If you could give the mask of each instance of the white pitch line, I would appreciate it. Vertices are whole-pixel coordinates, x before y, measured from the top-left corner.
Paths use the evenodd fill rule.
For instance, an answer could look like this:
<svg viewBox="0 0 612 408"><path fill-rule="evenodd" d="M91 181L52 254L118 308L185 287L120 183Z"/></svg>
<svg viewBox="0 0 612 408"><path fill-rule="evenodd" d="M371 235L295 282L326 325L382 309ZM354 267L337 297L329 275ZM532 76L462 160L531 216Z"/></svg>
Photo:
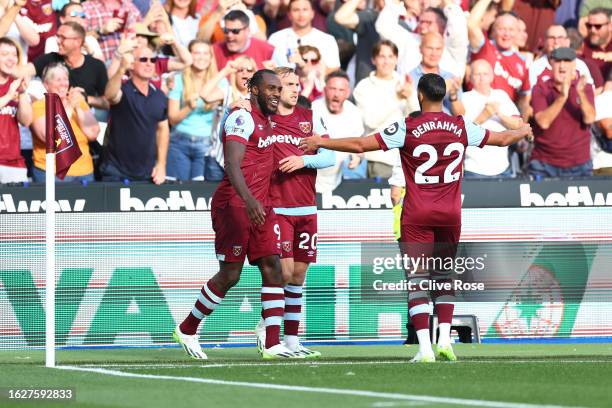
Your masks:
<svg viewBox="0 0 612 408"><path fill-rule="evenodd" d="M409 360L386 360L364 361L309 361L276 363L272 362L267 363L263 362L259 363L255 362L251 363L189 364L189 362L182 364L161 363L157 364L142 363L126 364L114 363L106 364L85 364L79 365L79 367L94 368L116 368L133 369L178 368L200 368L204 369L213 368L252 367L298 366L305 366L310 367L314 366L369 365L408 364ZM554 360L543 359L539 360L526 360L512 361L502 360L461 360L456 363L443 363L446 364L502 364L551 363L595 363L612 364L612 360Z"/></svg>
<svg viewBox="0 0 612 408"><path fill-rule="evenodd" d="M419 401L428 403L458 405L494 408L571 408L566 406L503 402L483 400L443 397L438 397L423 395L378 392L361 390L300 386L264 383L236 381L230 381L206 378L171 376L163 375L141 374L96 368L89 368L70 366L57 366L56 369L87 372L120 377L160 380L169 380L219 385L243 387L270 390L270 389L286 391L356 396L372 398L411 401Z"/></svg>

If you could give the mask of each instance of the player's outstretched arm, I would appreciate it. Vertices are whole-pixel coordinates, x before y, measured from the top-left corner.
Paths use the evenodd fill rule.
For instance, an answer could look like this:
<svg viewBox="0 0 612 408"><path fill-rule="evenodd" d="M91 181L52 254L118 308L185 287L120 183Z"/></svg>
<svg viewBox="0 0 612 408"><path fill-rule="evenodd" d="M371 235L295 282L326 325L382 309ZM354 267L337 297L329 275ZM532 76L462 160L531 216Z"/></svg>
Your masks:
<svg viewBox="0 0 612 408"><path fill-rule="evenodd" d="M228 140L225 146L225 170L229 180L239 196L244 200L249 218L254 225L263 225L265 218L265 211L261 203L254 198L247 186L240 166L246 150L246 145L236 141Z"/></svg>
<svg viewBox="0 0 612 408"><path fill-rule="evenodd" d="M487 145L500 146L508 146L513 144L526 137L528 141L533 141L533 135L531 127L529 124L525 124L517 129L512 130L508 130L500 132L496 132L490 131L488 139L486 143Z"/></svg>
<svg viewBox="0 0 612 408"><path fill-rule="evenodd" d="M314 152L320 148L324 148L330 150L354 153L361 153L371 151L380 150L381 148L377 140L374 135L371 135L363 137L356 137L335 139L323 138L317 135L312 136L307 138L303 138L300 143L300 148L306 152Z"/></svg>

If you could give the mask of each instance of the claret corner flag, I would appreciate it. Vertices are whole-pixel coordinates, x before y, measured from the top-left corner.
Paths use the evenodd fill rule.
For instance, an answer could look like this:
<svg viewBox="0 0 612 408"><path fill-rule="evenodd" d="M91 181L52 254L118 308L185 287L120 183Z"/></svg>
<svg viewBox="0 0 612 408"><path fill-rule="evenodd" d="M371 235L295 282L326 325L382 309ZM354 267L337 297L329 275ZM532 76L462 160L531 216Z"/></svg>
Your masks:
<svg viewBox="0 0 612 408"><path fill-rule="evenodd" d="M82 154L75 137L61 100L57 94L53 93L45 93L45 100L46 128L46 153L55 153L56 169L56 176L61 179L64 179L70 167Z"/></svg>

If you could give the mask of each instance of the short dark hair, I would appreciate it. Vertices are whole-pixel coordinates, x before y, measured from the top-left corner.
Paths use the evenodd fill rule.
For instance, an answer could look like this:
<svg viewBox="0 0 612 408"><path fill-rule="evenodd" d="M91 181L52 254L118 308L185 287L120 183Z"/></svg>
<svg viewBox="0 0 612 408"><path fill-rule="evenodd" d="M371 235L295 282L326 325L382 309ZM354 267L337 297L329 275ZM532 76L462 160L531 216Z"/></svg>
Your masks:
<svg viewBox="0 0 612 408"><path fill-rule="evenodd" d="M255 87L256 87L260 86L263 82L265 75L271 75L276 76L276 73L274 71L267 69L263 69L256 71L252 77L247 83L247 87L249 91Z"/></svg>
<svg viewBox="0 0 612 408"><path fill-rule="evenodd" d="M310 100L306 97L302 95L300 95L298 96L297 105L307 109L311 109L312 108L312 104Z"/></svg>
<svg viewBox="0 0 612 408"><path fill-rule="evenodd" d="M395 43L387 39L383 39L375 43L375 44L372 49L372 58L374 58L379 55L383 46L386 46L390 48L395 56L397 57L399 53L398 48Z"/></svg>
<svg viewBox="0 0 612 408"><path fill-rule="evenodd" d="M350 80L348 74L344 71L340 69L339 69L330 73L326 76L325 81L326 83L330 80L334 78L342 78L350 82Z"/></svg>
<svg viewBox="0 0 612 408"><path fill-rule="evenodd" d="M235 21L237 20L241 22L244 26L248 26L250 22L248 15L243 11L241 10L231 10L231 11L227 13L224 17L224 21Z"/></svg>
<svg viewBox="0 0 612 408"><path fill-rule="evenodd" d="M612 14L612 8L598 7L591 9L588 14L589 16L599 14L603 14L607 16L609 19Z"/></svg>
<svg viewBox="0 0 612 408"><path fill-rule="evenodd" d="M444 29L445 28L448 20L442 9L437 7L429 7L423 11L426 12L431 12L435 14L438 20L438 23L442 25Z"/></svg>
<svg viewBox="0 0 612 408"><path fill-rule="evenodd" d="M78 23L73 21L68 21L70 22L65 22L61 24L61 25L70 27L80 38L84 40L86 36L86 32L84 28L79 24Z"/></svg>
<svg viewBox="0 0 612 408"><path fill-rule="evenodd" d="M60 11L60 16L62 17L66 17L67 11L70 7L77 6L83 7L82 6L82 4L76 2L70 1L72 2L69 2L62 7Z"/></svg>
<svg viewBox="0 0 612 408"><path fill-rule="evenodd" d="M443 100L446 94L446 84L444 79L440 75L433 73L428 73L423 75L420 79L418 83L418 92L421 92L428 101L439 102Z"/></svg>

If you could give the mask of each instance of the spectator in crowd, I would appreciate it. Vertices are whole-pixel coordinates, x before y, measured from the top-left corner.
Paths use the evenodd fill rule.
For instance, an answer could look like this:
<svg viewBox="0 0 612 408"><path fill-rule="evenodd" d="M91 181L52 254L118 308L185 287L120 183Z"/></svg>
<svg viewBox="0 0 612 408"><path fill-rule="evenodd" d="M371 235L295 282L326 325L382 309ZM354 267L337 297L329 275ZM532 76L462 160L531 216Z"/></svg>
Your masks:
<svg viewBox="0 0 612 408"><path fill-rule="evenodd" d="M561 3L561 0L514 0L513 10L519 18L519 21L523 21L525 25L528 40L526 50L536 52L541 46L542 39L547 28L553 24L555 19L555 11Z"/></svg>
<svg viewBox="0 0 612 408"><path fill-rule="evenodd" d="M64 180L55 179L59 182L94 182L94 170L92 157L89 150L89 142L96 140L99 132L99 125L93 113L85 100L84 94L77 87L69 88L69 72L65 65L57 63L46 66L42 78L46 90L50 93L55 93L60 97L82 155L70 168ZM46 128L45 99L43 98L33 103L33 120L32 124L33 144L33 157L34 165L32 170L34 182L45 183L46 147Z"/></svg>
<svg viewBox="0 0 612 408"><path fill-rule="evenodd" d="M401 17L407 13L405 5L396 0L387 1L376 22L376 29L381 37L392 41L399 47L399 72L403 74L408 73L420 63L420 56L418 49L422 36L431 32L437 32L445 38L445 49L440 64L443 70L453 73L455 77L464 78L467 53L468 41L465 16L461 8L453 0L443 0L440 4L444 9L432 7L427 8L420 14L417 26L414 33L408 32L401 24Z"/></svg>
<svg viewBox="0 0 612 408"><path fill-rule="evenodd" d="M248 24L251 36L263 41L267 40L265 20L260 15L255 15L251 9L255 5L255 0L219 0L216 9L201 18L199 30L197 34L197 38L206 40L211 43L221 42L225 40L225 35L223 30L224 26L224 18L231 10L238 10L242 11L248 16L249 20Z"/></svg>
<svg viewBox="0 0 612 408"><path fill-rule="evenodd" d="M578 13L579 18L577 26L579 32L582 37L586 38L588 34L588 31L586 27L586 23L589 15L592 10L598 8L609 8L609 4L608 0L577 0L579 8ZM563 0L562 5L562 8L565 3L569 3Z"/></svg>
<svg viewBox="0 0 612 408"><path fill-rule="evenodd" d="M552 25L546 30L543 51L543 55L534 61L529 70L529 81L532 88L535 86L539 77L545 72L550 75L551 66L549 60L551 53L557 48L570 46L570 40L564 27L559 25ZM585 77L588 84L594 84L593 78L589 69L583 60L579 58L576 58L576 68L580 75L581 76ZM599 82L603 82L601 78Z"/></svg>
<svg viewBox="0 0 612 408"><path fill-rule="evenodd" d="M311 101L318 99L323 93L326 68L321 58L321 54L318 48L307 45L298 47L298 54L300 58L296 59L297 71L302 89L301 94L306 97Z"/></svg>
<svg viewBox="0 0 612 408"><path fill-rule="evenodd" d="M583 57L594 61L598 67L603 78L607 78L612 68L612 21L611 23L612 8L593 8L588 14L586 23L587 37L584 41L581 52Z"/></svg>
<svg viewBox="0 0 612 408"><path fill-rule="evenodd" d="M609 77L604 87L603 92L595 97L595 108L596 114L595 123L592 129L594 135L591 146L591 155L593 163L593 174L600 176L608 176L612 175L612 77Z"/></svg>
<svg viewBox="0 0 612 408"><path fill-rule="evenodd" d="M488 130L499 132L511 129L517 129L523 124L517 107L504 91L490 88L493 81L493 71L489 63L484 60L476 60L471 63L470 80L474 89L463 94L462 99L465 110L464 117ZM508 147L486 146L482 148L468 146L466 150L464 177L469 178L504 177L512 177L513 173L510 165Z"/></svg>
<svg viewBox="0 0 612 408"><path fill-rule="evenodd" d="M20 46L23 51L27 51L28 47L38 45L40 41L40 36L33 21L29 17L21 15L20 11L26 4L26 0L17 0L14 2L11 0L6 0L0 3L0 37L4 36L12 38Z"/></svg>
<svg viewBox="0 0 612 408"><path fill-rule="evenodd" d="M84 29L78 22L70 21L61 24L57 31L58 51L42 55L24 68L22 75L42 77L44 69L50 64L63 63L68 67L69 73L70 87L78 87L86 96L87 105L101 109L108 109L109 105L104 96L104 91L108 78L104 63L88 54L82 54L86 34Z"/></svg>
<svg viewBox="0 0 612 408"><path fill-rule="evenodd" d="M22 59L21 51L15 41L6 37L0 37L0 160L0 184L27 182L27 170L25 161L21 154L19 124L29 126L32 120L32 110L30 97L25 91L26 86L23 79L14 77L13 72Z"/></svg>
<svg viewBox="0 0 612 408"><path fill-rule="evenodd" d="M534 53L529 50L527 26L524 20L518 17L517 34L515 41L514 47L525 62L528 69L533 61L535 57Z"/></svg>
<svg viewBox="0 0 612 408"><path fill-rule="evenodd" d="M176 57L158 55L155 64L155 75L150 81L154 86L165 91L163 80L165 75L171 72L180 71L191 64L191 55L188 49L177 41L174 33L170 30L161 34L151 31L142 23L135 23L133 27L134 33L130 33L123 35L119 46L115 52L108 68L108 75L112 77L118 69L121 63L121 59L124 54L131 52L135 49L151 46L157 49L168 46ZM165 27L162 23L159 27Z"/></svg>
<svg viewBox="0 0 612 408"><path fill-rule="evenodd" d="M377 1L374 8L366 8L367 2L364 0L346 0L335 13L335 21L339 24L353 31L357 34L357 42L355 52L355 72L353 76L355 84L368 76L374 68L371 58L371 50L380 38L376 30L375 23L380 10L384 4L384 0Z"/></svg>
<svg viewBox="0 0 612 408"><path fill-rule="evenodd" d="M342 71L336 71L327 75L324 91L324 97L312 102L312 110L325 120L331 138L354 137L364 134L363 119L360 111L348 98L350 94L350 85L348 75ZM353 177L357 176L354 171L359 168L361 159L358 155L339 152L336 152L336 164L326 169L319 169L316 182L316 191L320 193L331 192L339 185L345 172ZM364 170L361 176L365 176Z"/></svg>
<svg viewBox="0 0 612 408"><path fill-rule="evenodd" d="M462 93L461 86L461 79L453 75L451 72L443 70L440 66L440 62L444 45L444 40L439 33L433 31L423 35L419 48L421 56L421 63L409 73L410 80L413 90L411 93L411 111L418 110L417 87L419 80L424 74L433 73L440 75L445 79L446 83L447 94L444 99L443 104L445 113L456 115L460 115L464 113L464 109L463 104L460 98Z"/></svg>
<svg viewBox="0 0 612 408"><path fill-rule="evenodd" d="M200 16L197 12L197 0L166 0L165 8L169 16L172 28L173 31L177 40L182 46L187 47L191 40L196 38L198 31L198 24Z"/></svg>
<svg viewBox="0 0 612 408"><path fill-rule="evenodd" d="M396 72L398 49L396 45L389 40L381 40L374 47L372 51L372 57L375 69L369 76L358 83L353 94L356 103L361 112L364 119L365 133L370 134L383 129L390 124L404 117L413 110L418 110L418 103L415 107L410 105L410 97L413 92L412 84ZM368 177L380 177L389 178L396 159L397 150L369 152L365 156L368 161Z"/></svg>
<svg viewBox="0 0 612 408"><path fill-rule="evenodd" d="M167 99L163 92L151 84L150 80L155 74L156 57L153 47L136 48L133 53L124 53L120 68L109 81L104 94L111 104L108 137L100 169L103 181L144 180L151 180L156 184L164 183L166 175L166 163L169 138L169 127L167 117ZM122 78L131 67L131 78L122 84Z"/></svg>
<svg viewBox="0 0 612 408"><path fill-rule="evenodd" d="M257 65L257 70L274 65L282 66L287 64L286 57L270 43L252 37L250 33L249 22L248 16L242 10L232 10L226 14L223 20L224 24L225 41L213 44L213 49L219 70L226 66L228 61L233 60L243 55L253 58Z"/></svg>
<svg viewBox="0 0 612 408"><path fill-rule="evenodd" d="M29 45L27 53L27 60L32 61L44 54L44 50L46 39L56 33L58 27L56 15L52 7L52 0L31 0L26 2L25 8L22 8L21 14L29 18L34 24L40 37L40 41L35 45Z"/></svg>
<svg viewBox="0 0 612 408"><path fill-rule="evenodd" d="M172 180L220 181L223 177L223 170L214 158L210 156L212 144L211 137L217 112L215 107L223 103L225 96L229 91L229 86L226 77L236 71L232 68L236 62L230 62L221 71L217 70L211 47L208 43L202 40L193 40L189 45L189 49L193 57L193 63L180 74L175 76L174 86L169 95L168 108L168 116L170 125L174 127L170 137L167 165L167 179Z"/></svg>
<svg viewBox="0 0 612 408"><path fill-rule="evenodd" d="M283 29L272 34L269 38L269 43L288 56L289 60L294 66L297 58L299 58L298 46L309 45L318 48L321 54L321 59L327 70L326 74L340 68L339 51L336 41L332 36L324 32L313 27L314 9L310 0L290 0L288 14L291 21L291 27Z"/></svg>
<svg viewBox="0 0 612 408"><path fill-rule="evenodd" d="M257 70L256 64L255 60L247 56L241 56L234 60L234 71L230 76L230 87L231 87L229 100L229 104L242 100L249 99L250 96L247 84Z"/></svg>
<svg viewBox="0 0 612 408"><path fill-rule="evenodd" d="M586 83L586 78L577 75L575 66L576 52L570 48L562 47L554 50L551 54L552 77L542 77L534 88L532 103L536 125L534 130L535 142L528 168L529 174L534 177L588 176L593 172L589 149L590 141L589 126L595 121L594 96L593 87Z"/></svg>
<svg viewBox="0 0 612 408"><path fill-rule="evenodd" d="M81 4L73 2L68 2L61 10L59 16L60 24L71 21L75 22L82 26L85 30L86 24L85 13ZM82 50L84 54L88 54L97 59L104 61L104 57L98 41L93 35L87 34L85 40ZM54 35L47 38L44 50L45 55L52 52L58 52L59 48L57 36Z"/></svg>
<svg viewBox="0 0 612 408"><path fill-rule="evenodd" d="M87 27L87 31L94 32L98 35L98 39L105 61L110 61L120 42L120 36L126 27L131 27L134 23L142 21L142 17L138 9L131 0L88 0L83 3L83 8L86 15Z"/></svg>
<svg viewBox="0 0 612 408"><path fill-rule="evenodd" d="M292 26L291 16L289 10L290 0L265 0L253 8L254 12L264 18L267 28L267 33L268 37L273 33ZM321 31L327 31L327 22L324 10L320 6L321 3L325 3L326 0L312 0L312 5L314 16L312 20L312 26Z"/></svg>
<svg viewBox="0 0 612 408"><path fill-rule="evenodd" d="M472 60L485 59L492 66L494 73L493 89L503 89L517 105L524 118L530 117L529 98L530 86L528 72L525 62L513 48L517 31L518 20L514 15L507 13L498 15L492 27L491 38L487 38L480 26L480 21L492 0L478 0L472 10L468 19L468 31L470 47L472 52Z"/></svg>

